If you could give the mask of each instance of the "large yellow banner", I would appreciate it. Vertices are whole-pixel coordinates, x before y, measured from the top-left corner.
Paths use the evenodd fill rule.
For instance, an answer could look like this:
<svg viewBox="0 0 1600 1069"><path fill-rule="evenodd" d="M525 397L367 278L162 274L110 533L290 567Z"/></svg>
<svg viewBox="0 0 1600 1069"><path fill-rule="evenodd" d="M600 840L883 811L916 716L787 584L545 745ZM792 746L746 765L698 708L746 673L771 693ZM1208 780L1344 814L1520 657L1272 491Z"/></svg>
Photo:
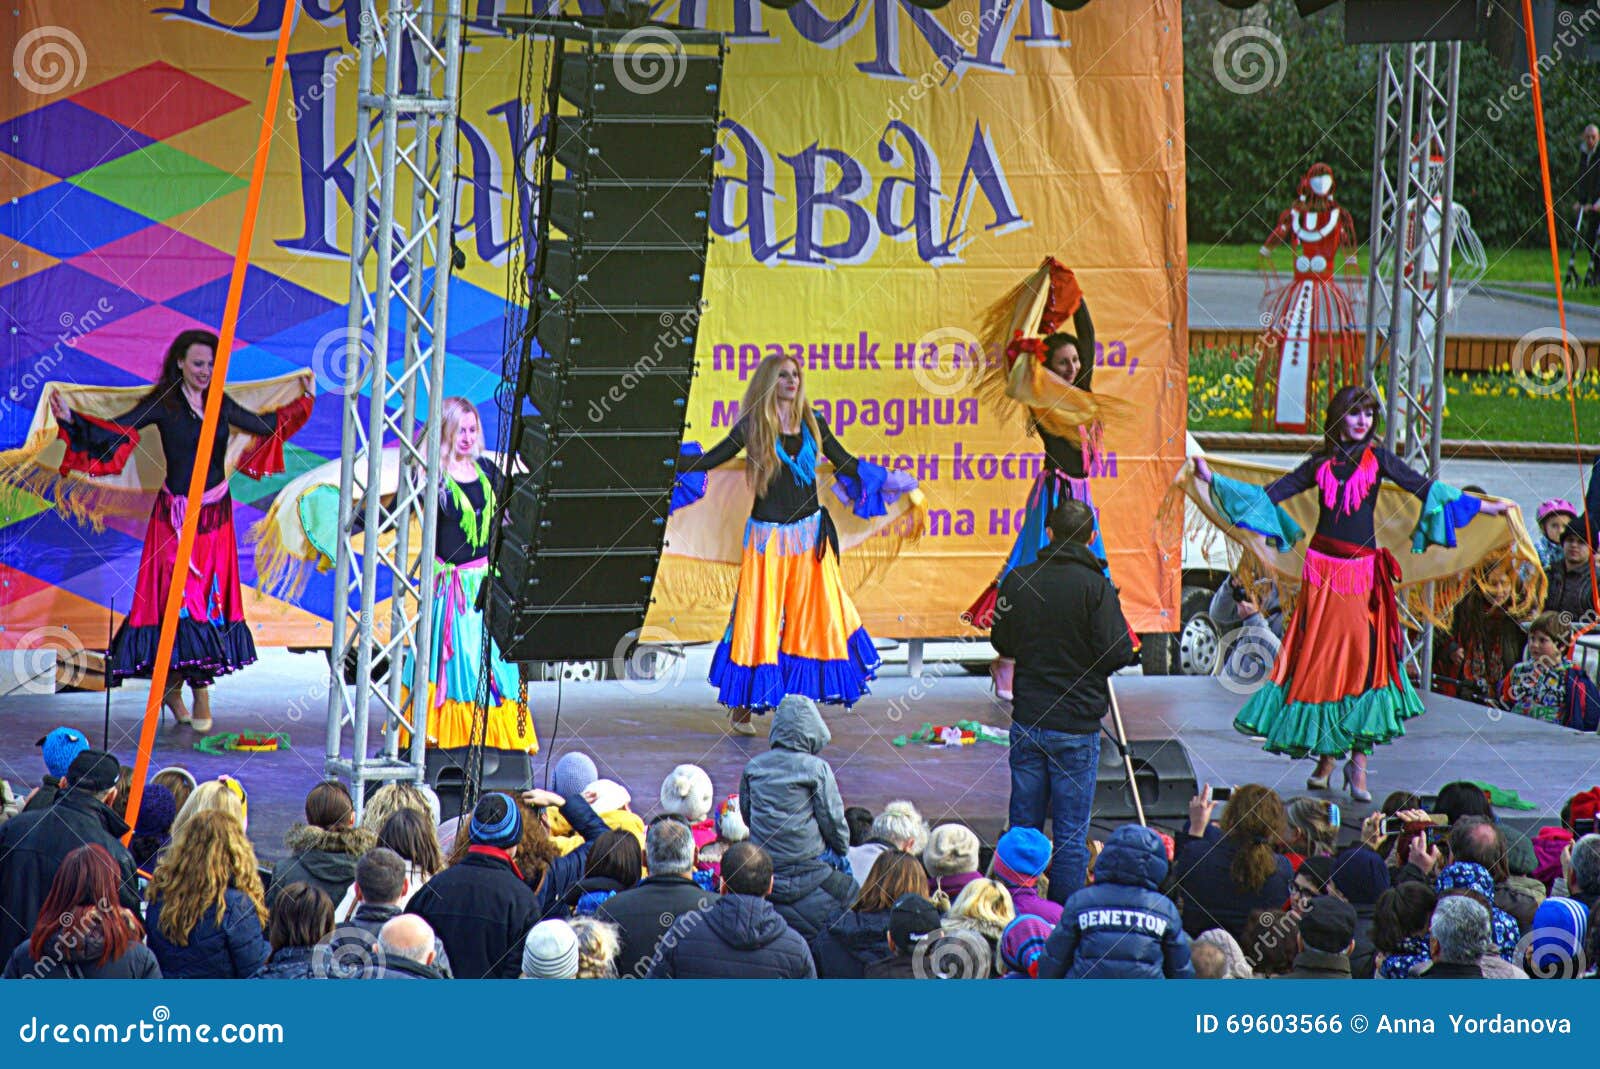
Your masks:
<svg viewBox="0 0 1600 1069"><path fill-rule="evenodd" d="M955 364L956 343L977 330L977 313L1051 254L1077 271L1098 328L1096 389L1135 401L1146 417L1137 435L1111 442L1093 481L1113 574L1136 630L1175 626L1178 528L1156 532L1155 508L1182 460L1186 371L1180 3L1176 0L1101 2L1068 14L1037 0L959 0L931 13L902 0L804 0L782 12L749 0L681 0L657 6L655 20L729 32L710 254L688 436L709 445L725 433L754 362L777 347L804 355L808 387L848 449L917 476L932 508L932 532L856 598L867 627L898 638L963 634L957 615L991 580L1009 550L1041 449L1020 422L1002 424L975 402L976 366ZM49 380L132 387L151 380L173 335L220 319L275 33L287 0L19 0L13 78L0 81L0 284L0 449L21 441ZM229 379L243 382L312 367L322 388L311 423L292 442L287 476L257 484L235 477L236 527L247 531L288 478L338 457L344 368L359 6L352 0L300 0L286 87ZM524 47L494 25L504 0L469 0L462 92L457 240L468 264L451 282L446 389L478 403L491 441L497 433L506 269L515 234L518 154L532 135L518 96ZM143 524L82 532L26 494L0 499L0 614L7 637L55 626L96 647L130 598ZM295 603L250 594L248 615L262 644L325 646L334 605L331 577L316 576ZM726 620L727 605L656 603L650 621L686 639L715 637ZM244 579L254 578L251 545L240 545Z"/></svg>

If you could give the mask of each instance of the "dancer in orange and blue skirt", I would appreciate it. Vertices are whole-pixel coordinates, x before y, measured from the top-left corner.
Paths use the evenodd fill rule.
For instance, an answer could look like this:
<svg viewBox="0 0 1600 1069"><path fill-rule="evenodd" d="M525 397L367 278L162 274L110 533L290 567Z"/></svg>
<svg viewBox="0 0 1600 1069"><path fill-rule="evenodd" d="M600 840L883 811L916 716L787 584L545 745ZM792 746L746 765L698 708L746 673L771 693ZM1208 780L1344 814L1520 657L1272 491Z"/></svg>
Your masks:
<svg viewBox="0 0 1600 1069"><path fill-rule="evenodd" d="M786 694L803 694L818 703L851 706L865 694L882 660L840 578L838 534L831 516L819 501L817 463L823 456L834 465L841 494L861 517L884 516L888 502L916 488L914 479L851 456L807 401L800 364L790 356L772 355L757 366L741 403L739 420L725 440L697 456L698 446L688 442L678 465L680 481L673 508L698 500L705 492L705 473L745 452L745 477L756 498L744 529L742 561L728 627L713 656L708 682L717 687L719 702L730 709L729 726L736 734L755 734L750 713L774 709Z"/></svg>
<svg viewBox="0 0 1600 1069"><path fill-rule="evenodd" d="M1431 545L1456 547L1456 532L1478 516L1508 512L1508 504L1477 498L1414 471L1375 441L1377 398L1361 387L1345 387L1327 405L1322 448L1297 467L1263 488L1211 472L1203 458L1195 460L1195 478L1209 486L1211 503L1236 527L1260 536L1280 552L1297 543L1304 533L1279 504L1307 490L1316 490L1319 511L1316 529L1305 554L1301 594L1268 681L1248 701L1233 721L1240 732L1265 739L1265 750L1300 757L1316 755L1318 763L1306 787L1326 790L1337 759L1349 753L1343 780L1355 801L1371 801L1366 781L1366 760L1373 748L1404 734L1404 722L1423 713L1423 705L1404 669L1404 642L1395 590L1402 573L1394 555L1379 544L1373 519L1381 481L1387 479L1421 501L1421 514L1412 537L1412 550L1419 553Z"/></svg>

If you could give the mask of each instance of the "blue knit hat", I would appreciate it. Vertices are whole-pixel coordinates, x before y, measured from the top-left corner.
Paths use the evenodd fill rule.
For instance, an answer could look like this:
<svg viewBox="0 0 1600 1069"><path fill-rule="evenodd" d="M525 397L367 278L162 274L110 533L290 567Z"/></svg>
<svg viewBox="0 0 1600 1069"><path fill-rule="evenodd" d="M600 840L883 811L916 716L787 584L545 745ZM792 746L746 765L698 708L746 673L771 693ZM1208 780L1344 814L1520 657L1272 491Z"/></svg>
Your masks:
<svg viewBox="0 0 1600 1069"><path fill-rule="evenodd" d="M564 798L580 796L584 789L600 777L594 761L586 754L574 751L563 755L557 762L552 774L550 790Z"/></svg>
<svg viewBox="0 0 1600 1069"><path fill-rule="evenodd" d="M89 748L89 742L82 732L68 726L62 726L54 729L38 741L49 776L59 779L67 775L73 760L77 755Z"/></svg>
<svg viewBox="0 0 1600 1069"><path fill-rule="evenodd" d="M486 795L476 804L470 824L470 839L473 844L509 849L519 844L522 834L522 818L516 801L506 794L495 792Z"/></svg>
<svg viewBox="0 0 1600 1069"><path fill-rule="evenodd" d="M1588 918L1587 907L1571 898L1549 897L1539 904L1533 919L1529 960L1530 969L1544 976L1573 976L1585 940Z"/></svg>
<svg viewBox="0 0 1600 1069"><path fill-rule="evenodd" d="M995 876L1007 883L1019 886L1032 886L1048 866L1052 851L1051 841L1038 830L1030 827L1013 827L1003 834L996 847L993 867Z"/></svg>
<svg viewBox="0 0 1600 1069"><path fill-rule="evenodd" d="M1052 931L1051 924L1039 917L1028 913L1016 917L1003 931L1000 943L1000 951L1003 964L1010 970L1032 978L1036 976L1036 961L1043 953Z"/></svg>
<svg viewBox="0 0 1600 1069"><path fill-rule="evenodd" d="M159 784L148 784L144 792L138 814L135 831L135 835L156 837L164 842L169 838L171 826L176 817L177 807L174 796L168 788Z"/></svg>

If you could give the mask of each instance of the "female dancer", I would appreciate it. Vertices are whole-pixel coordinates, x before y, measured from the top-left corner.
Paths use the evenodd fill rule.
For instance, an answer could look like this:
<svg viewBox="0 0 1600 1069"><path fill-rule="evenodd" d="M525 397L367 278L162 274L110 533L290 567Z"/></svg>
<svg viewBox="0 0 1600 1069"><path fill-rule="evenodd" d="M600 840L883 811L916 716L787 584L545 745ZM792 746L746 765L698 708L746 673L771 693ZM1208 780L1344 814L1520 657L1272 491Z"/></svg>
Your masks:
<svg viewBox="0 0 1600 1069"><path fill-rule="evenodd" d="M1362 387L1344 387L1327 405L1322 449L1264 488L1212 473L1202 457L1195 460L1195 477L1209 486L1212 504L1235 526L1262 536L1282 551L1297 542L1304 532L1277 505L1315 487L1320 515L1305 557L1301 594L1268 682L1248 700L1233 723L1240 732L1266 738L1266 751L1319 758L1307 788L1326 789L1337 758L1350 753L1343 780L1355 801L1371 801L1366 782L1366 759L1372 748L1404 733L1403 721L1423 713L1423 706L1403 668L1404 643L1394 589L1401 572L1392 554L1377 543L1373 516L1382 479L1389 479L1422 503L1412 549L1421 553L1427 544L1455 546L1455 533L1479 514L1503 514L1510 506L1472 496L1411 470L1375 441L1377 399Z"/></svg>
<svg viewBox="0 0 1600 1069"><path fill-rule="evenodd" d="M742 735L755 735L750 712L774 709L786 694L803 694L820 703L852 705L866 692L881 659L840 579L837 531L817 495L818 454L832 462L841 477L882 485L867 472L884 470L850 456L812 409L804 390L802 368L793 358L773 354L759 364L741 401L740 420L724 440L701 456L680 458L679 473L705 472L733 458L742 448L746 457L746 479L756 498L745 528L743 558L728 628L714 655L708 681L718 688L720 703L730 709L730 729Z"/></svg>
<svg viewBox="0 0 1600 1069"><path fill-rule="evenodd" d="M154 665L164 607L172 576L218 340L211 331L193 330L180 333L170 346L155 385L131 410L108 420L74 412L58 394L51 395L51 408L68 446L60 471L99 475L119 473L139 442L139 429L154 426L160 431L166 474L150 517L139 565L132 608L113 637L108 674L113 685L128 677L149 677ZM213 727L208 689L215 678L254 662L256 648L243 612L231 498L225 470L230 426L262 439L236 466L254 478L283 471L282 443L309 419L312 399L308 380L303 397L267 415L252 413L225 395L210 458L197 533L163 702L178 722L203 733ZM195 704L192 718L182 701L182 685L189 683Z"/></svg>
<svg viewBox="0 0 1600 1069"><path fill-rule="evenodd" d="M1088 481L1088 468L1099 457L1104 431L1102 416L1117 408L1114 400L1093 395L1094 329L1087 304L1072 272L1051 258L1044 263L1038 293L1026 284L1020 297L1008 297L998 306L1008 314L1013 305L1028 302L1027 323L1036 323L1045 335L1042 340L1016 329L1005 349L1004 386L996 380L987 391L1027 406L1029 432L1039 434L1044 448L1044 464L1028 495L1024 521L1006 563L994 581L962 616L963 621L983 630L991 626L1000 582L1013 569L1034 562L1047 542L1046 519L1062 500L1079 500L1089 505L1095 516L1095 531L1089 548L1104 562L1106 553ZM1015 662L999 657L990 666L998 697L1009 701ZM1053 328L1071 315L1075 333L1058 332ZM1019 359L1038 366L1018 366Z"/></svg>
<svg viewBox="0 0 1600 1069"><path fill-rule="evenodd" d="M479 589L488 577L486 549L504 480L501 471L482 454L481 423L473 404L462 396L445 397L441 410L442 476L437 505L435 559L436 580L432 629L427 740L431 746L450 748L470 746L482 675L485 637L482 610L477 608ZM490 691L483 744L489 748L537 752L538 742L531 715L521 696L517 667L504 661L492 637L488 641Z"/></svg>

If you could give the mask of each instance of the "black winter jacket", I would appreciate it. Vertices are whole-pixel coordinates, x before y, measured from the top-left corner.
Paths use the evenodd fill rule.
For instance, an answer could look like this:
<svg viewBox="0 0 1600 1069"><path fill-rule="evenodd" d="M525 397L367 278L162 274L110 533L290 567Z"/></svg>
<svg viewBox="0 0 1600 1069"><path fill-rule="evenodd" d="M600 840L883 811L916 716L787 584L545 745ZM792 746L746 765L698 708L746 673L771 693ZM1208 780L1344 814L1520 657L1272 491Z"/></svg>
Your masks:
<svg viewBox="0 0 1600 1069"><path fill-rule="evenodd" d="M718 897L703 890L687 878L678 876L651 876L632 889L621 892L601 904L596 913L598 919L618 925L621 947L615 964L619 978L640 977L646 972L660 940L679 917L712 906Z"/></svg>
<svg viewBox="0 0 1600 1069"><path fill-rule="evenodd" d="M120 869L119 901L137 915L141 906L134 861L120 840L129 826L94 795L77 789L60 792L55 803L47 808L20 813L0 826L0 960L7 960L18 945L27 942L61 862L73 850L88 843L104 846Z"/></svg>
<svg viewBox="0 0 1600 1069"><path fill-rule="evenodd" d="M464 859L434 876L410 898L406 911L424 918L448 950L452 971L460 979L501 978L514 979L520 974L522 947L528 932L539 919L539 899L506 859L481 853L469 853Z"/></svg>
<svg viewBox="0 0 1600 1069"><path fill-rule="evenodd" d="M866 975L866 968L890 956L887 940L889 911L859 912L851 910L840 915L809 941L819 978L827 979L860 979Z"/></svg>
<svg viewBox="0 0 1600 1069"><path fill-rule="evenodd" d="M1086 546L1059 539L1048 544L1034 563L1015 569L1001 583L990 642L1001 655L1016 660L1012 721L1029 727L1080 734L1095 733L1108 707L1107 677L1136 660L1133 640L1114 587L1101 571L1102 563Z"/></svg>
<svg viewBox="0 0 1600 1069"><path fill-rule="evenodd" d="M28 978L41 979L161 979L161 968L149 948L141 942L131 942L122 955L102 965L97 963L104 950L104 943L97 931L92 930L75 943L62 932L46 947L44 955L36 961L32 956L29 943L25 942L17 947L6 964L2 979Z"/></svg>
<svg viewBox="0 0 1600 1069"><path fill-rule="evenodd" d="M678 918L663 940L647 978L684 979L808 979L817 977L813 959L804 939L790 927L767 900L752 895L724 894L708 909Z"/></svg>
<svg viewBox="0 0 1600 1069"><path fill-rule="evenodd" d="M323 890L335 906L340 902L353 882L358 858L376 844L375 834L369 830L355 827L324 829L296 823L287 834L284 842L293 855L275 866L265 900L269 910L283 888L295 882L301 882Z"/></svg>
<svg viewBox="0 0 1600 1069"><path fill-rule="evenodd" d="M857 895L858 889L852 878L820 861L775 871L773 888L767 898L782 917L803 939L810 940L846 911Z"/></svg>
<svg viewBox="0 0 1600 1069"><path fill-rule="evenodd" d="M551 861L536 892L540 919L564 918L569 914L565 905L566 894L584 877L588 854L594 842L611 829L580 795L566 799L560 811L577 834L585 841L572 851ZM512 974L514 978L520 971L520 944ZM467 975L458 971L457 976Z"/></svg>
<svg viewBox="0 0 1600 1069"><path fill-rule="evenodd" d="M220 921L214 908L207 912L190 932L185 946L176 945L162 929L163 900L158 898L149 904L146 919L148 945L160 963L164 978L239 979L254 977L264 964L271 948L265 937L256 909L245 892L230 887L225 893L224 914Z"/></svg>
<svg viewBox="0 0 1600 1069"><path fill-rule="evenodd" d="M1178 834L1176 855L1172 868L1176 881L1175 898L1181 902L1184 930L1192 938L1212 928L1221 927L1238 939L1245 924L1254 914L1283 909L1287 902L1294 873L1290 861L1281 855L1275 857L1275 871L1255 892L1242 892L1234 886L1229 870L1236 852L1234 844L1223 836L1216 825L1208 825L1202 839L1183 833Z"/></svg>

